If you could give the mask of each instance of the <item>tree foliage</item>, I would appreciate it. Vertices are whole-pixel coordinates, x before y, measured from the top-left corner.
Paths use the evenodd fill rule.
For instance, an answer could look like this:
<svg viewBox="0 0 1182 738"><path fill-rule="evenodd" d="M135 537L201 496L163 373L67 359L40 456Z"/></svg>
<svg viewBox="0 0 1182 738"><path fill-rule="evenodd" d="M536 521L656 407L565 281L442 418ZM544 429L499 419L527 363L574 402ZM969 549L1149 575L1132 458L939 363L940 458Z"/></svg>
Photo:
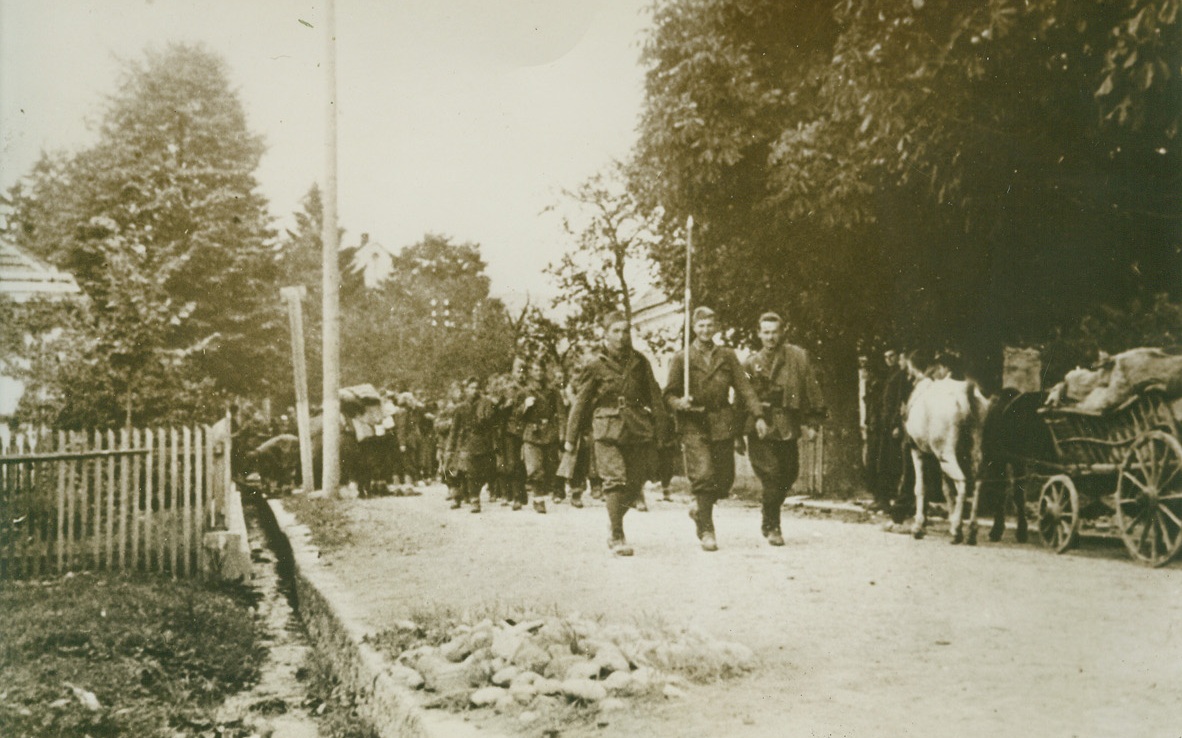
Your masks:
<svg viewBox="0 0 1182 738"><path fill-rule="evenodd" d="M218 413L224 398L258 391L274 382L282 315L270 289L275 277L266 209L253 174L263 151L262 140L247 129L244 111L220 59L200 46L172 45L127 64L115 94L109 98L95 145L72 155L47 155L13 191L8 231L18 245L73 274L89 300L86 318L75 325L84 335L82 356L55 380L64 395L89 405L63 407L63 421L84 424L155 421L171 415L208 417Z"/></svg>
<svg viewBox="0 0 1182 738"><path fill-rule="evenodd" d="M439 397L450 382L472 375L484 377L507 369L514 351L514 332L503 303L489 295L490 281L477 244L456 244L443 235L430 234L394 256L391 275L374 289L347 290L342 293L342 382L347 384L364 382L400 389L418 389Z"/></svg>
<svg viewBox="0 0 1182 738"><path fill-rule="evenodd" d="M658 248L660 241L660 212L641 207L634 194L627 186L628 175L623 164L616 162L604 171L594 175L572 190L564 188L560 202L547 209L561 216L563 229L571 241L570 247L559 260L546 268L558 290L551 306L561 310L564 346L585 345L594 338L597 321L610 311L621 310L631 323L637 284L644 285L651 272L650 254Z"/></svg>
<svg viewBox="0 0 1182 738"><path fill-rule="evenodd" d="M946 0L836 0L826 3L759 0L670 0L654 6L654 28L645 48L646 98L631 185L644 207L662 210L667 231L693 213L699 224L701 294L735 324L749 325L760 310L776 306L819 338L846 346L876 333L907 341L955 341L983 351L1002 341L1040 341L1100 303L1182 288L1178 205L1182 198L1182 162L1176 138L1182 107L1182 23L1178 0L1129 0L1089 3L1060 0L991 0L974 4ZM654 250L669 292L681 281L681 262L671 250Z"/></svg>

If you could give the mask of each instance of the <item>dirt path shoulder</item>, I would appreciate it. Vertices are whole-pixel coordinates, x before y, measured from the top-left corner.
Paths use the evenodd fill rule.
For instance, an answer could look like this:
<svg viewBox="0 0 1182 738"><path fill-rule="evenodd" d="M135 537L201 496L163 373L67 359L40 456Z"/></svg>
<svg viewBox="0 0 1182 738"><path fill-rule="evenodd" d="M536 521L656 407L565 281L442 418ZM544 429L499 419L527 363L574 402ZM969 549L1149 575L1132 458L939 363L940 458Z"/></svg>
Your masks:
<svg viewBox="0 0 1182 738"><path fill-rule="evenodd" d="M650 504L651 513L629 513L625 524L637 556L621 560L608 554L606 513L599 503L582 510L554 504L547 516L491 505L480 515L448 510L440 488L421 496L344 501L350 544L324 553L324 561L352 593L348 606L375 633L429 603L475 608L493 603L535 605L627 623L654 619L699 627L717 637L746 644L756 652L760 664L750 676L691 688L686 699L667 702L654 711L615 714L607 726L586 728L586 733L605 736L992 736L1012 731L1041 736L1155 736L1179 738L1182 721L1182 567L1149 570L1132 564L1114 546L1092 541L1084 554L1056 556L1036 547L986 543L974 548L950 545L941 534L919 541L868 525L789 515L784 519L785 548L770 548L759 535L759 511L736 503L715 512L720 551L710 554L698 550L684 501Z"/></svg>

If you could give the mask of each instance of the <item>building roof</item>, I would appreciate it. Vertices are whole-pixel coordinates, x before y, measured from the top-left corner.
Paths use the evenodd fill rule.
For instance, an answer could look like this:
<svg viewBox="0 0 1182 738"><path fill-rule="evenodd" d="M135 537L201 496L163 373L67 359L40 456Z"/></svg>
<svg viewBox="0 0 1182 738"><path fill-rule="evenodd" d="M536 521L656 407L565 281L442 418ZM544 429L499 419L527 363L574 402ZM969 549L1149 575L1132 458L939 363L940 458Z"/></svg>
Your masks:
<svg viewBox="0 0 1182 738"><path fill-rule="evenodd" d="M7 296L17 302L25 302L34 297L61 299L76 296L82 292L71 275L41 262L7 241L0 239L0 293Z"/></svg>

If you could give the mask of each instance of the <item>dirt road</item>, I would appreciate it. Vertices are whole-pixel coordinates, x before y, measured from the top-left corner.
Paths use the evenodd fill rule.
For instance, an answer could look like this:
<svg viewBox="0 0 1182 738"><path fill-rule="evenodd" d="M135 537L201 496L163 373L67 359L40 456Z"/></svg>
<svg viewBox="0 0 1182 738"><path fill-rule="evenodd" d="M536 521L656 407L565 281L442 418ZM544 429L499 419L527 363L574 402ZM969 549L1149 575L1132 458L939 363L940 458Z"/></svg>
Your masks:
<svg viewBox="0 0 1182 738"><path fill-rule="evenodd" d="M1057 556L1032 545L982 543L979 547L951 546L946 535L934 534L922 541L883 531L876 525L785 515L785 548L770 548L759 535L759 510L732 502L715 511L720 551L706 554L697 548L683 498L673 503L650 502L651 513L629 513L625 525L637 556L621 560L608 554L606 514L600 502L582 510L554 505L547 516L490 505L481 516L448 510L440 488L421 496L346 501L353 544L325 554L325 561L354 594L349 605L376 632L426 602L468 607L495 602L533 604L625 622L656 617L696 626L754 649L761 663L746 677L691 689L687 699L667 702L653 710L613 715L609 723L565 735L749 737L792 736L957 736L1035 735L1041 738L1103 736L1180 738L1182 729L1182 564L1155 571L1131 564L1117 543L1085 539L1083 552Z"/></svg>

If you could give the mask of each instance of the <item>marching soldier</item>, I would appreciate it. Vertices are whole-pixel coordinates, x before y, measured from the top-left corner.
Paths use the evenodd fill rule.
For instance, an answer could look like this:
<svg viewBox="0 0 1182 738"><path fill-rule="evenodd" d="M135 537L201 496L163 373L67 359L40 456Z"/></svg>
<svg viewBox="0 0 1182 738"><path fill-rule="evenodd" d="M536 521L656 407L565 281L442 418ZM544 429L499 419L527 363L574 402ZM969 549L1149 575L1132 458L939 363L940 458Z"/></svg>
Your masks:
<svg viewBox="0 0 1182 738"><path fill-rule="evenodd" d="M521 510L526 501L525 479L526 475L522 453L522 427L516 409L519 398L523 398L521 379L524 368L524 361L520 356L514 359L511 373L498 376L491 381L489 394L496 407L496 430L495 434L496 456L496 468L493 482L496 492L502 499L502 504L511 504L513 510Z"/></svg>
<svg viewBox="0 0 1182 738"><path fill-rule="evenodd" d="M546 496L555 492L559 454L560 427L564 418L562 400L558 390L550 386L547 367L541 359L536 359L529 366L527 383L523 389L515 410L516 420L522 432L522 453L526 475L525 488L536 512L546 513Z"/></svg>
<svg viewBox="0 0 1182 738"><path fill-rule="evenodd" d="M759 318L759 337L763 349L751 354L743 364L759 399L764 413L748 423L748 447L751 464L762 485L762 532L770 545L784 546L780 523L781 507L799 472L799 440L803 423L807 427L807 436L815 436L815 426L825 418L826 410L819 382L807 351L783 339L783 318L770 311Z"/></svg>
<svg viewBox="0 0 1182 738"><path fill-rule="evenodd" d="M623 313L611 312L600 321L605 331L601 349L587 365L577 383L579 390L568 420L565 449L568 454L575 453L574 441L589 423L594 447L594 461L598 475L602 478L611 531L610 548L617 556L631 556L633 551L624 538L623 519L627 509L639 496L655 462L656 443L668 435L668 421L662 396L648 360L631 346L630 326Z"/></svg>
<svg viewBox="0 0 1182 738"><path fill-rule="evenodd" d="M763 408L733 350L714 343L716 325L714 311L707 307L697 307L692 316L694 340L689 350L689 386L686 392L684 372L686 365L685 351L676 352L671 363L665 393L668 403L675 411L676 425L695 502L690 511L703 551L717 551L713 520L713 508L716 501L728 497L734 482L736 445L741 448L744 410L759 422L763 422ZM738 407L731 402L732 389Z"/></svg>
<svg viewBox="0 0 1182 738"><path fill-rule="evenodd" d="M483 486L491 480L495 471L494 435L496 410L492 402L481 394L479 380L470 377L464 384L464 401L457 407L448 439L446 455L453 472L463 475L464 485L459 494L453 501L452 508L457 510L465 499L471 503L471 513L481 513L480 493Z"/></svg>

